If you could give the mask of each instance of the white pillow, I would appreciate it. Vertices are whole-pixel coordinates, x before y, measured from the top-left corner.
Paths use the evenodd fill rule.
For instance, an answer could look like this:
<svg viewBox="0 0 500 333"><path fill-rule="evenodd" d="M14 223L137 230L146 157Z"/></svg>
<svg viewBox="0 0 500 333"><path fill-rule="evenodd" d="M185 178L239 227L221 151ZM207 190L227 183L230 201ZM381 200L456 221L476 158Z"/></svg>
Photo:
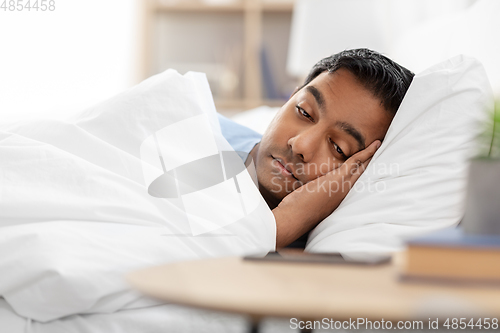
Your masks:
<svg viewBox="0 0 500 333"><path fill-rule="evenodd" d="M404 239L446 227L457 225L463 216L468 166L468 160L474 152L474 140L480 132L491 105L491 90L487 76L481 64L475 59L463 56L457 56L434 66L416 75L393 121L381 146L374 156L368 168L338 208L311 232L305 250L312 252L340 252L346 258L356 260L373 260L402 248Z"/></svg>

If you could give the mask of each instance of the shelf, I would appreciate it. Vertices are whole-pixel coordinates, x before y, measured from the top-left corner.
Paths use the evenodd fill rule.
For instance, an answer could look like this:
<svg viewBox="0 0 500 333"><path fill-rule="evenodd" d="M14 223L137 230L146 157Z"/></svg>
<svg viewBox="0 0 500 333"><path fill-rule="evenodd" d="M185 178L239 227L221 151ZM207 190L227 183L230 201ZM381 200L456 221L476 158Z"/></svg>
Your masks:
<svg viewBox="0 0 500 333"><path fill-rule="evenodd" d="M291 13L293 11L294 3L292 2L266 2L262 4L262 10L265 12L289 12Z"/></svg>
<svg viewBox="0 0 500 333"><path fill-rule="evenodd" d="M218 110L246 110L263 105L274 106L282 106L286 100L267 100L266 95L263 91L262 64L262 48L265 40L268 44L273 38L279 42L271 42L272 47L268 47L267 51L275 51L267 54L266 58L266 64L276 62L270 54L278 54L282 59L285 46L283 28L274 33L267 33L269 27L286 26L288 31L295 0L245 0L221 1L217 4L212 4L204 0L143 0L144 34L142 39L143 47L143 74L147 77L157 72L158 68L152 66L154 45L164 45L154 41L159 32L160 22L176 22L181 25L194 19L196 24L189 25L187 30L182 30L185 35L192 34L202 23L209 25L201 32L206 33L210 31L216 36L229 39L225 42L229 48L228 55L216 55L220 58L225 57L237 68L234 72L241 76L238 89L236 94L224 94L228 96L242 96L238 99L231 100L215 97L215 103ZM174 51L169 51L171 59L182 59L186 62L214 61L211 54L216 50L224 50L220 42L215 46L204 39L193 47L186 57L176 57ZM238 23L237 29L218 30L208 21L217 22L220 27L223 21ZM277 75L274 84L282 88L283 75ZM204 51L194 51L198 46L206 48L208 56L202 57ZM180 39L172 38L172 45L177 45ZM230 50L241 49L241 55ZM169 31L177 31L172 26ZM189 50L190 46L182 46ZM277 94L267 95L272 96L280 96Z"/></svg>
<svg viewBox="0 0 500 333"><path fill-rule="evenodd" d="M155 4L155 8L157 12L167 12L165 11L174 12L243 12L245 9L244 3L239 3L220 5L211 5L206 3L200 2L190 1L188 2L182 2L170 4L164 3L159 2Z"/></svg>
<svg viewBox="0 0 500 333"><path fill-rule="evenodd" d="M210 4L199 1L183 1L185 2L168 3L156 2L154 5L156 12L244 12L246 8L244 1L226 4ZM293 8L293 2L279 2L265 2L260 5L263 12L292 12Z"/></svg>

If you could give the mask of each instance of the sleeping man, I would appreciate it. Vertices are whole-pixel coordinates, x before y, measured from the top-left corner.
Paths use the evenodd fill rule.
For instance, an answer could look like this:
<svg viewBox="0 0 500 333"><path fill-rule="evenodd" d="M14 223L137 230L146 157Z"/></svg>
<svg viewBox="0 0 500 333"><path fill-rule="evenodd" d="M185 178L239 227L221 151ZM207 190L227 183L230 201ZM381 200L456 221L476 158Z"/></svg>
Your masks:
<svg viewBox="0 0 500 333"><path fill-rule="evenodd" d="M235 150L248 150L255 163L260 192L273 212L277 227L276 248L286 246L311 229L335 210L359 177L380 145L397 110L412 80L414 74L381 54L367 49L356 49L341 52L324 59L317 63L306 78L304 85L295 91L273 120L263 136L231 122L223 117L219 117L223 134Z"/></svg>
<svg viewBox="0 0 500 333"><path fill-rule="evenodd" d="M322 60L315 66L305 82L285 104L262 136L221 117L218 122L206 76L201 73L180 74L174 70L167 70L96 106L72 115L66 120L36 119L0 126L0 250L0 295L20 316L42 322L60 323L56 320L76 314L112 313L122 309L150 307L152 303L131 290L123 277L128 272L154 265L227 256L264 255L290 243L323 221L311 234L307 251L319 253L339 253L347 260L372 261L402 248L402 239L456 225L462 217L468 159L477 146L472 142L480 134L482 121L488 117L489 81L482 65L474 59L458 56L431 67L418 77L380 54L367 50L349 50ZM226 168L225 152L232 149L250 153L260 188L255 188L251 173ZM163 178L179 183L187 179L192 182L165 188L177 196L156 197L150 194L151 185ZM358 178L369 162L373 168L401 161L398 173L369 174L366 180ZM370 189L346 198L354 184L387 184L387 188L371 195ZM186 186L212 174L218 183L199 189ZM215 160L220 174L198 161ZM405 95L405 99L398 118L393 118ZM371 159L382 141L380 154ZM237 166L244 165L235 157Z"/></svg>

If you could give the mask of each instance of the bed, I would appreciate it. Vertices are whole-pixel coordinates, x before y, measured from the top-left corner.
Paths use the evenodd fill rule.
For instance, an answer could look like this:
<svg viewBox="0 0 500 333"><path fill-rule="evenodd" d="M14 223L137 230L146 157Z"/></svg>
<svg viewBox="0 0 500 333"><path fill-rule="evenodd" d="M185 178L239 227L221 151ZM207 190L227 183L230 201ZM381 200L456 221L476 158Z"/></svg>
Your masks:
<svg viewBox="0 0 500 333"><path fill-rule="evenodd" d="M245 168L199 191L180 186L178 196L168 199L150 195L151 185L171 169L176 170L198 158L211 158L216 152L232 150L221 134L207 81L203 74L189 73L183 76L171 69L109 100L62 121L42 120L0 125L0 253L8 254L0 257L0 322L12 332L200 332L235 332L248 330L248 321L243 317L189 309L148 298L132 290L123 277L132 270L178 261L228 256L263 255L275 248L276 229L273 215L254 186L250 169ZM475 137L480 133L491 101L491 93L484 67L472 57L458 56L436 65L417 75L380 148L358 182L364 189L352 190L336 211L316 227L309 236L306 252L340 252L345 258L353 260L374 260L401 249L406 238L458 224L463 214L468 160L473 154ZM240 116L238 120L270 118L277 110L259 109ZM289 330L286 322L279 322L268 331ZM174 141L187 132L197 134L186 140ZM240 193L232 186L233 178L237 179ZM377 186L383 186L383 191L368 191ZM399 163L396 169L387 169L394 163ZM164 149L165 143L178 142Z"/></svg>

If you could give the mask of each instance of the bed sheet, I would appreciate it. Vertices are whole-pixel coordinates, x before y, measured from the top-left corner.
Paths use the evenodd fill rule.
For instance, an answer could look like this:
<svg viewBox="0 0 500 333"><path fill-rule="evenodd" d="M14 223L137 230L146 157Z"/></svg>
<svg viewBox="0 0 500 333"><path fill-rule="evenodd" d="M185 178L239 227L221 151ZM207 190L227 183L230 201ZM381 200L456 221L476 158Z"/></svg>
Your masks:
<svg viewBox="0 0 500 333"><path fill-rule="evenodd" d="M239 315L221 313L190 308L169 304L131 310L125 310L110 314L98 314L74 315L45 323L36 322L17 315L4 299L0 299L0 315L1 331L7 333L97 333L168 332L237 332L246 332L249 323L247 318Z"/></svg>
<svg viewBox="0 0 500 333"><path fill-rule="evenodd" d="M167 304L138 309L124 310L109 314L98 314L74 315L45 323L32 321L18 315L3 298L0 298L0 321L2 333L138 333L166 333L170 332L181 333L241 333L247 333L250 328L250 319L245 316L191 308L172 304ZM288 319L268 318L261 321L260 332L265 333L292 333L298 331L290 328Z"/></svg>
<svg viewBox="0 0 500 333"><path fill-rule="evenodd" d="M1 331L7 333L24 333L26 325L27 320L20 316L15 313L12 308L4 299L0 297L0 319Z"/></svg>

